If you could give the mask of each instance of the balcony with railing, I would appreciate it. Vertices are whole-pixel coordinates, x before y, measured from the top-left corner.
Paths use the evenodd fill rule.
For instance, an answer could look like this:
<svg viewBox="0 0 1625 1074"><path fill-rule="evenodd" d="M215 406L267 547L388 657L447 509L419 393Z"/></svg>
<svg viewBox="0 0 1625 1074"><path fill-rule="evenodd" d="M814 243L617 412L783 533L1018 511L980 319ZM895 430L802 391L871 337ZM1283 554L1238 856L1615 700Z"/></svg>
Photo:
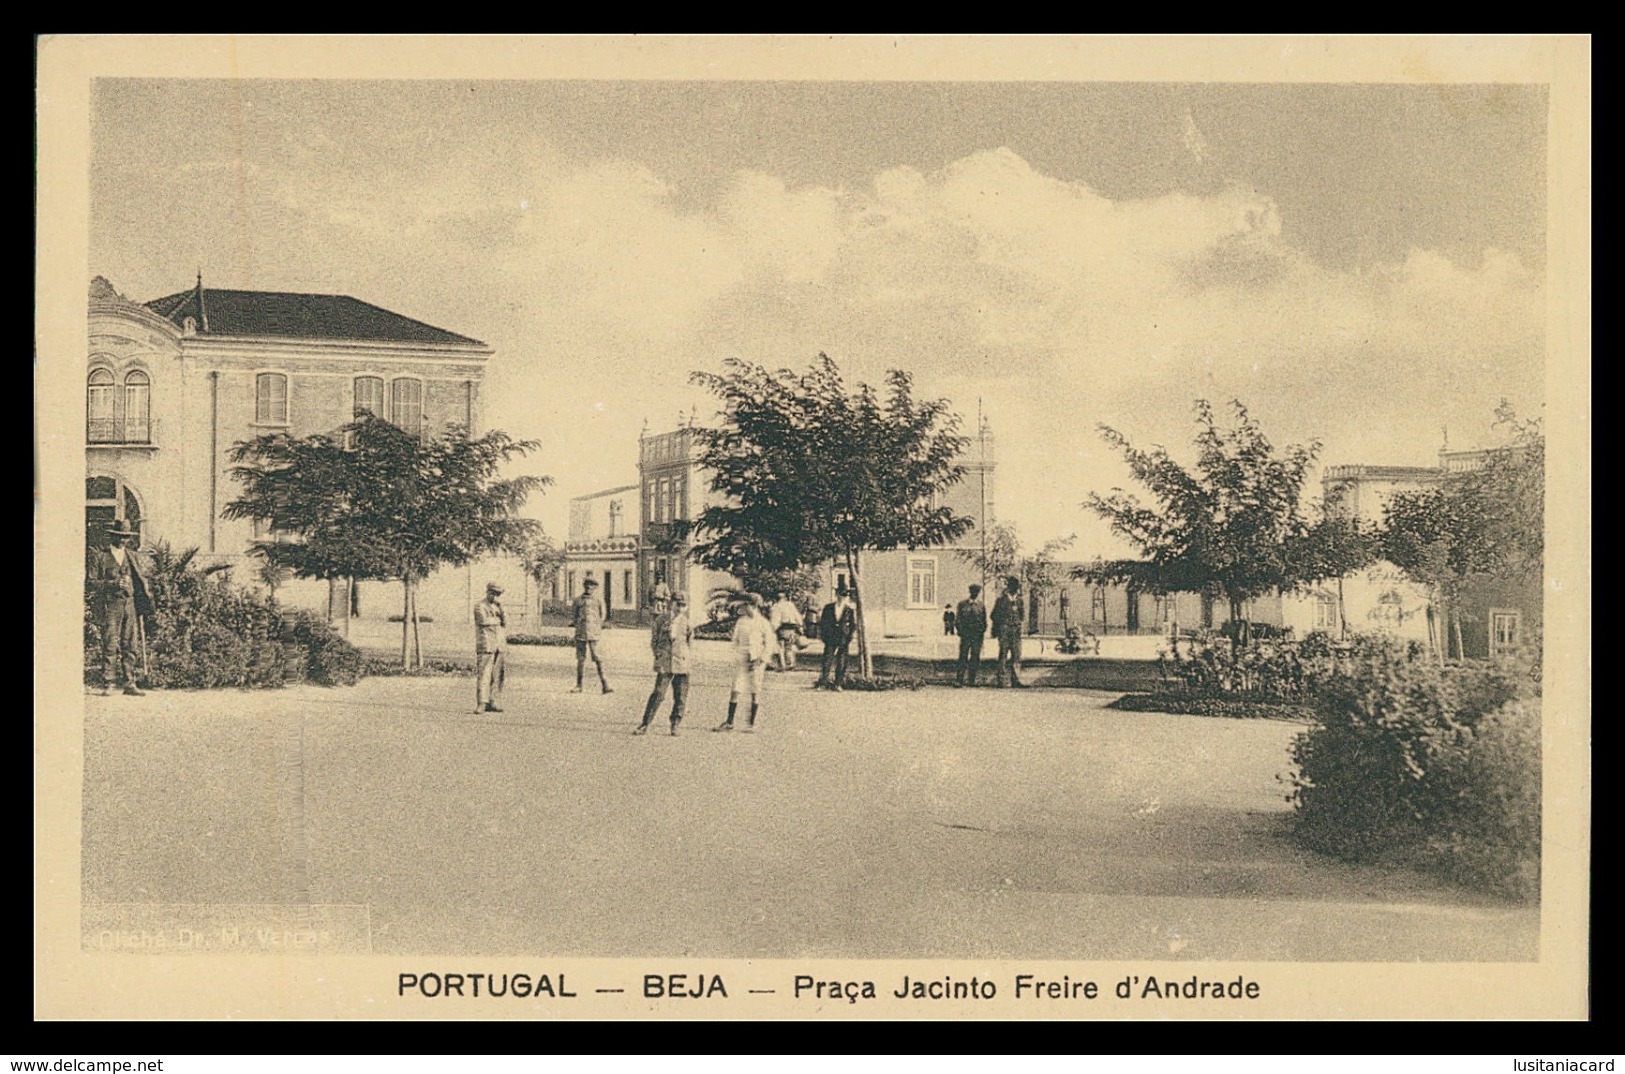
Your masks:
<svg viewBox="0 0 1625 1074"><path fill-rule="evenodd" d="M92 447L138 447L154 448L158 446L159 423L155 420L107 418L89 418L87 422L86 444Z"/></svg>

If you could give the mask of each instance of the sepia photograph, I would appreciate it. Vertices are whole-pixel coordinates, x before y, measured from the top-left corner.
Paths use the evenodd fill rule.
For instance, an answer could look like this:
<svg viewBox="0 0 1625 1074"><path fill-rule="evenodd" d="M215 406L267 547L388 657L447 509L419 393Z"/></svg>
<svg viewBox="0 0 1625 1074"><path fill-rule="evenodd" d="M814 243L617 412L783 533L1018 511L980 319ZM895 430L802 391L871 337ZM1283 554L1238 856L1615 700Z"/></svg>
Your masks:
<svg viewBox="0 0 1625 1074"><path fill-rule="evenodd" d="M683 1018L1585 1018L1589 930L1589 41L1582 38L83 38L42 39L36 464L36 1017Z"/></svg>

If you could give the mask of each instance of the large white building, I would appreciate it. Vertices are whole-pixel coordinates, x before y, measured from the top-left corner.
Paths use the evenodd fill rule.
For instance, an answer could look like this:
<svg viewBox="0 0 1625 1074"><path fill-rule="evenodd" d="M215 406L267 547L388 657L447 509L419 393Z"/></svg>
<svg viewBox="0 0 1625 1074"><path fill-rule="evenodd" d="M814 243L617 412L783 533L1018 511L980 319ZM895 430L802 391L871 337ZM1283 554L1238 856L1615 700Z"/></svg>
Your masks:
<svg viewBox="0 0 1625 1074"><path fill-rule="evenodd" d="M482 379L493 350L481 341L421 322L348 296L205 288L200 276L193 288L144 303L128 300L100 276L90 284L86 391L86 538L100 542L110 521L126 520L139 531L143 545L165 540L177 549L198 548L201 562L239 566L238 581L252 581L250 543L263 535L249 522L222 519L222 508L241 492L230 473L229 449L237 442L279 430L296 437L335 430L365 410L427 437L452 424L479 431ZM471 569L441 571L425 583L418 604L428 614L466 615L474 600ZM381 616L400 609L387 582L358 586L362 613ZM331 600L327 582L291 582L278 593L287 602L316 607Z"/></svg>

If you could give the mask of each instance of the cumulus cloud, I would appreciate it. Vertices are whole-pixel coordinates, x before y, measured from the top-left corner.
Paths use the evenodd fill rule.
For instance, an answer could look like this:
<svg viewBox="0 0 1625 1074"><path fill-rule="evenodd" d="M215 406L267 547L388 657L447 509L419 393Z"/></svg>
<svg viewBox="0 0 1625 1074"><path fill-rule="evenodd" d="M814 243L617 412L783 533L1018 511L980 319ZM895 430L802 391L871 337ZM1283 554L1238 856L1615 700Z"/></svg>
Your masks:
<svg viewBox="0 0 1625 1074"><path fill-rule="evenodd" d="M570 445L569 457L556 457L557 500L628 478L643 418L662 428L702 400L687 383L687 373L734 355L772 365L801 365L825 350L857 376L876 377L893 365L913 370L923 390L949 395L968 416L981 401L1000 438L999 510L1036 537L1079 531L1079 552L1114 551L1108 536L1077 508L1088 492L1126 480L1094 431L1105 422L1144 442L1186 443L1192 399L1242 397L1279 441L1323 438L1326 462L1428 462L1441 425L1482 426L1503 394L1533 413L1541 401L1543 281L1507 252L1486 250L1475 264L1416 249L1398 263L1334 271L1301 252L1269 191L1236 186L1143 199L1112 199L1080 182L1043 174L1008 148L974 153L933 172L894 167L840 189L793 185L760 170L735 173L712 198L682 198L651 168L628 160L569 164L528 148L522 153L469 153L438 166L330 171L261 165L246 176L283 234L263 247L293 263L326 249L334 288L359 293L369 281L392 283L371 295L408 313L493 342L490 420L514 432ZM1206 152L1199 132L1186 133L1194 155Z"/></svg>

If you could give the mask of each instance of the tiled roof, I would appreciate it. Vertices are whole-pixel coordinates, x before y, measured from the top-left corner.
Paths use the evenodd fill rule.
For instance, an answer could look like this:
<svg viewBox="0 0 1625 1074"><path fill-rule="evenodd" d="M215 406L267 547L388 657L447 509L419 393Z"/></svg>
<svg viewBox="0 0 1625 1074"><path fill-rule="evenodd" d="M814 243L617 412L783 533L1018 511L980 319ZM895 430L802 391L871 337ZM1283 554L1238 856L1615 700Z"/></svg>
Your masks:
<svg viewBox="0 0 1625 1074"><path fill-rule="evenodd" d="M188 316L195 321L198 336L265 337L373 341L484 346L483 342L420 322L348 296L194 288L145 303L147 307L181 327Z"/></svg>

